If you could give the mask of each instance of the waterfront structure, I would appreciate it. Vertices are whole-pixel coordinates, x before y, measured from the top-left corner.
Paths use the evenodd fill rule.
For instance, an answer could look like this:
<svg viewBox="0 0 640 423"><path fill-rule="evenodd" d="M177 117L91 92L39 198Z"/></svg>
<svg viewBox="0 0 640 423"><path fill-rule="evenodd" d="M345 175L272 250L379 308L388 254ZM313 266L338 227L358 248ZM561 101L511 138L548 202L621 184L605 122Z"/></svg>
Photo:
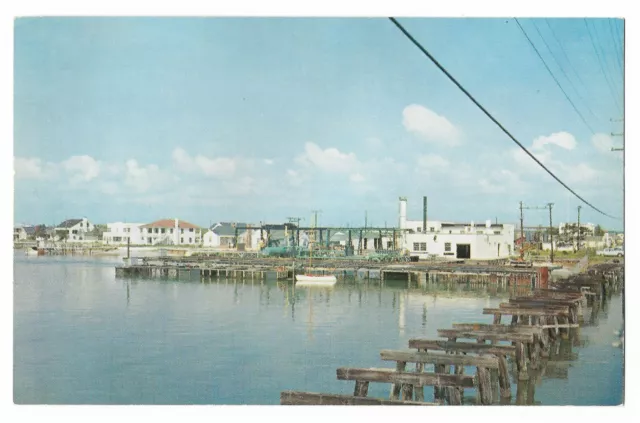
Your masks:
<svg viewBox="0 0 640 423"><path fill-rule="evenodd" d="M490 219L481 224L477 224L473 222L461 223L431 220L426 220L426 209L423 220L407 220L407 201L406 197L400 197L399 227L403 230L402 245L412 256L417 256L422 259L432 256L456 259L484 259L507 258L515 253L514 242L514 235L515 225L492 223Z"/></svg>
<svg viewBox="0 0 640 423"><path fill-rule="evenodd" d="M260 228L254 229L255 225L236 222L218 222L212 226L203 236L203 246L215 248L236 248L236 235L238 247L250 250L258 249L260 242Z"/></svg>
<svg viewBox="0 0 640 423"><path fill-rule="evenodd" d="M94 229L94 225L85 218L79 219L69 219L62 222L54 228L54 232L57 239L73 242L92 241L91 236L88 234Z"/></svg>
<svg viewBox="0 0 640 423"><path fill-rule="evenodd" d="M26 240L30 237L34 236L36 227L27 225L17 225L14 227L13 238L14 241L22 241Z"/></svg>
<svg viewBox="0 0 640 423"><path fill-rule="evenodd" d="M142 231L140 235L142 240L141 244L152 245L200 245L202 235L201 230L198 226L189 222L181 220L177 219L162 219L139 227Z"/></svg>
<svg viewBox="0 0 640 423"><path fill-rule="evenodd" d="M146 243L143 237L143 230L141 227L145 224L141 223L132 223L116 222L107 224L107 231L102 234L102 239L105 244L122 245L129 243L133 245L138 245Z"/></svg>

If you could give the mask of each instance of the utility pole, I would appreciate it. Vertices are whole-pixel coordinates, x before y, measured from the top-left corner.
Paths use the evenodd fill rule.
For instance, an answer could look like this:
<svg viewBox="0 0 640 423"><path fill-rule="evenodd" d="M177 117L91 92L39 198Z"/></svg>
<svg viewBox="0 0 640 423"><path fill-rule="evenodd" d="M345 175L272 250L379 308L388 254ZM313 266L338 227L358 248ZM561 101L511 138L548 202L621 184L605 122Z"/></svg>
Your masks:
<svg viewBox="0 0 640 423"><path fill-rule="evenodd" d="M616 133L612 132L609 134L613 137L623 137L623 145L624 143L624 130L620 133ZM624 147L612 147L611 150L612 152L619 151L624 151ZM611 122L624 122L624 119L610 119Z"/></svg>
<svg viewBox="0 0 640 423"><path fill-rule="evenodd" d="M524 260L524 233L523 214L523 210L534 210L547 209L547 206L524 206L522 201L520 201L520 215L521 237L521 243L520 256L521 260Z"/></svg>
<svg viewBox="0 0 640 423"><path fill-rule="evenodd" d="M552 213L552 208L554 204L552 203L548 203L547 205L549 209L549 227L551 246L550 260L552 264L553 263L554 255L553 256L554 251L553 246L553 234Z"/></svg>
<svg viewBox="0 0 640 423"><path fill-rule="evenodd" d="M520 225L521 231L520 229L521 234L520 241L521 241L520 246L520 259L524 261L524 237L523 216L523 202L521 201L519 202L520 208Z"/></svg>
<svg viewBox="0 0 640 423"><path fill-rule="evenodd" d="M577 249L579 252L580 248L580 236L581 232L580 219L580 214L581 206L579 206L577 207L578 213L578 231L577 238L578 236L577 245Z"/></svg>

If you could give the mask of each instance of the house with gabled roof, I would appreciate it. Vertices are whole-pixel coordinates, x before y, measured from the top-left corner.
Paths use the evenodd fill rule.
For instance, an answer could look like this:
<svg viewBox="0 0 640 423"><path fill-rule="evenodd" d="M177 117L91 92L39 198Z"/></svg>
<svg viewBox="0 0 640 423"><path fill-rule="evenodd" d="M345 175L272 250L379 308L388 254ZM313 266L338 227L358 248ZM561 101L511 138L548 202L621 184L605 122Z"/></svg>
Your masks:
<svg viewBox="0 0 640 423"><path fill-rule="evenodd" d="M183 220L175 219L163 219L147 224L139 226L141 232L140 237L143 244L154 245L200 245L202 237L201 228L194 224Z"/></svg>
<svg viewBox="0 0 640 423"><path fill-rule="evenodd" d="M260 233L259 226L240 222L218 222L212 226L203 236L203 246L217 248L236 248L236 234L237 236L237 242L238 246L248 249L257 249L260 239Z"/></svg>
<svg viewBox="0 0 640 423"><path fill-rule="evenodd" d="M71 242L79 242L87 240L88 233L94 230L94 225L85 218L79 219L69 219L62 222L54 228L54 232L57 238L61 240L65 240Z"/></svg>

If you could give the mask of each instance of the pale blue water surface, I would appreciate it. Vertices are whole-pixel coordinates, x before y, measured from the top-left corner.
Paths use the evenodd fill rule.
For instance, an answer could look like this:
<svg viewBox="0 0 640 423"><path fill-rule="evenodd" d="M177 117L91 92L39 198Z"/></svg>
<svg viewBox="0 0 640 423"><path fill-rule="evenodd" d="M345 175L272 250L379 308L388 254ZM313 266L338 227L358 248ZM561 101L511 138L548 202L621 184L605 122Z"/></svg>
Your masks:
<svg viewBox="0 0 640 423"><path fill-rule="evenodd" d="M333 289L295 288L289 283L220 280L210 282L115 278L117 260L85 257L26 257L17 253L14 265L14 401L19 404L278 404L280 391L289 390L352 394L354 383L335 379L337 367L393 367L379 359L380 349L406 349L409 337L436 337L438 328L449 328L453 322L491 322L492 316L482 316L482 308L497 306L508 293L479 293L471 298L465 285L445 290L407 288L406 283L387 283L383 286L359 284L336 285ZM615 295L599 315L597 325L580 328L580 345L572 347L579 359L566 364L560 371L566 379L543 377L535 389L535 401L545 405L620 405L623 391L623 350L611 346L614 331L622 325L621 297ZM370 396L388 397L388 385L371 385Z"/></svg>

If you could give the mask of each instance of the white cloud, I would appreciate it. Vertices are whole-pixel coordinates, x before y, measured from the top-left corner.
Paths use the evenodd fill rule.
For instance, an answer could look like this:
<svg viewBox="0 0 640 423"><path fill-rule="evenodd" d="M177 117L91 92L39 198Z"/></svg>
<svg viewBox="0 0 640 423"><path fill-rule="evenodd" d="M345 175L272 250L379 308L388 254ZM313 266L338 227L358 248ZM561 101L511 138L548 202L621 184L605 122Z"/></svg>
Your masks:
<svg viewBox="0 0 640 423"><path fill-rule="evenodd" d="M138 192L147 192L155 183L159 182L160 176L160 170L157 165L153 164L141 167L135 159L131 159L126 162L125 184L133 188Z"/></svg>
<svg viewBox="0 0 640 423"><path fill-rule="evenodd" d="M577 146L577 142L574 136L567 132L557 132L552 134L548 136L541 136L533 140L532 149L538 150L542 150L547 145L556 145L562 148L569 150L573 150Z"/></svg>
<svg viewBox="0 0 640 423"><path fill-rule="evenodd" d="M406 107L403 111L403 124L406 130L417 134L422 137L425 141L440 143L451 146L459 145L461 133L446 117L442 116L423 106L417 104L413 104Z"/></svg>
<svg viewBox="0 0 640 423"><path fill-rule="evenodd" d="M599 171L593 168L589 165L585 163L580 163L576 165L561 165L561 171L565 178L567 183L581 183L590 182L595 180L601 176L602 172Z"/></svg>
<svg viewBox="0 0 640 423"><path fill-rule="evenodd" d="M290 185L295 186L300 186L302 183L302 179L300 173L294 170L290 169L288 169L286 173L288 180Z"/></svg>
<svg viewBox="0 0 640 423"><path fill-rule="evenodd" d="M441 156L436 154L428 154L419 156L418 161L418 166L426 170L431 170L435 169L439 170L446 169L451 164L448 160Z"/></svg>
<svg viewBox="0 0 640 423"><path fill-rule="evenodd" d="M14 169L16 178L25 179L39 179L45 177L42 160L38 158L26 158L14 157Z"/></svg>
<svg viewBox="0 0 640 423"><path fill-rule="evenodd" d="M73 156L61 163L62 168L66 170L71 176L71 183L88 182L99 176L101 168L101 163L90 156L86 155L81 156Z"/></svg>
<svg viewBox="0 0 640 423"><path fill-rule="evenodd" d="M358 173L353 173L355 174L350 175L350 181L356 183L360 183L365 181L366 179L362 174Z"/></svg>
<svg viewBox="0 0 640 423"><path fill-rule="evenodd" d="M232 176L236 169L236 164L234 160L229 158L222 158L210 159L201 155L197 155L194 160L196 164L204 174L208 176L223 177Z"/></svg>
<svg viewBox="0 0 640 423"><path fill-rule="evenodd" d="M354 153L343 153L335 148L322 149L317 145L308 141L305 145L305 149L304 153L295 159L296 163L305 167L314 167L323 171L344 173L353 171L359 168L360 164Z"/></svg>
<svg viewBox="0 0 640 423"><path fill-rule="evenodd" d="M235 159L221 157L212 159L202 155L191 157L186 151L181 148L177 148L173 151L172 156L174 163L179 170L186 173L190 173L198 171L207 176L220 177L230 177L235 173L237 164Z"/></svg>
<svg viewBox="0 0 640 423"><path fill-rule="evenodd" d="M598 133L593 135L591 139L592 144L600 151L605 152L611 152L611 148L614 147L614 142L612 138L608 135L603 133Z"/></svg>
<svg viewBox="0 0 640 423"><path fill-rule="evenodd" d="M269 159L264 159L264 163L268 165L273 165L274 161L275 160Z"/></svg>

